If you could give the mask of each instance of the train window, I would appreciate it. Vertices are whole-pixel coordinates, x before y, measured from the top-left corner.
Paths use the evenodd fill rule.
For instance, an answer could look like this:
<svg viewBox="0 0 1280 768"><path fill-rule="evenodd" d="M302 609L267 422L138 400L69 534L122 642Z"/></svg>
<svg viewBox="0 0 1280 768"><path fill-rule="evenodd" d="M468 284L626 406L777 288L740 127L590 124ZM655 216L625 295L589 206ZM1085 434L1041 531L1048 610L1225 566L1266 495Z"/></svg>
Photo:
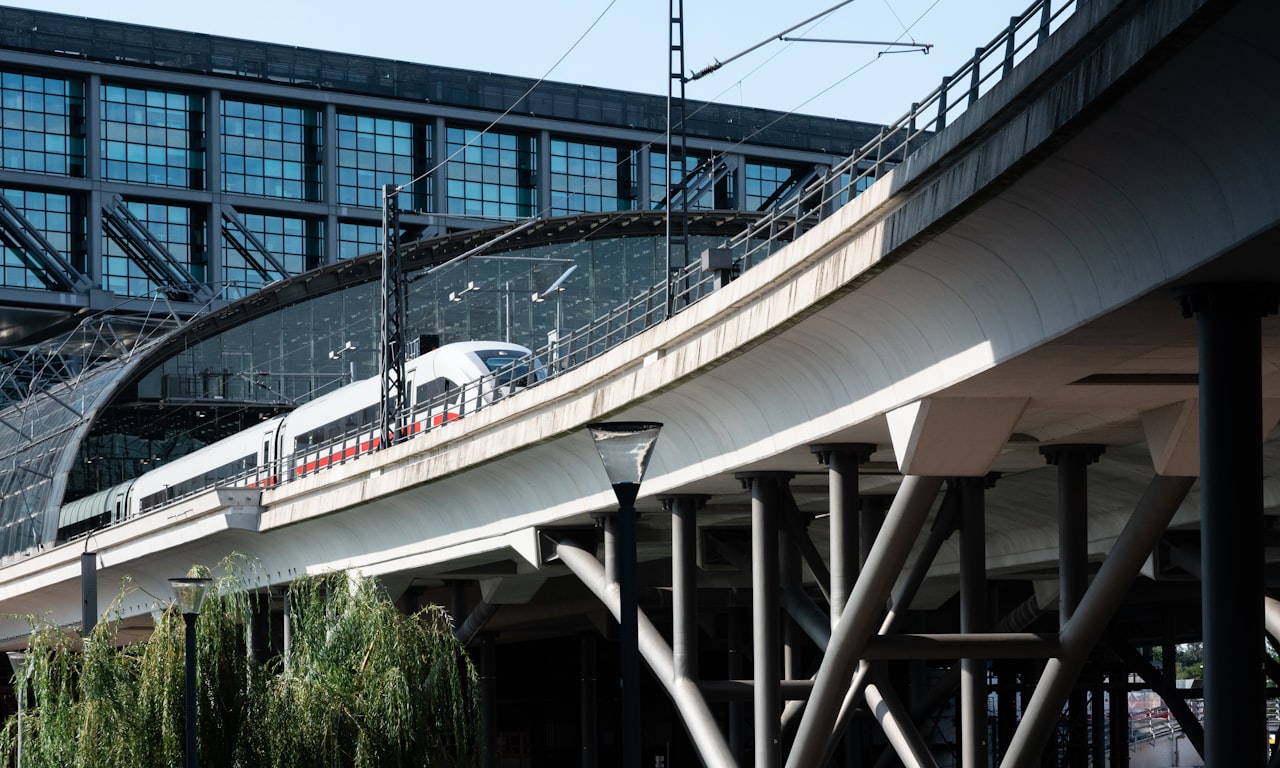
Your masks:
<svg viewBox="0 0 1280 768"><path fill-rule="evenodd" d="M457 385L445 377L440 377L418 386L415 391L415 402L421 405L429 404L449 392L457 389Z"/></svg>

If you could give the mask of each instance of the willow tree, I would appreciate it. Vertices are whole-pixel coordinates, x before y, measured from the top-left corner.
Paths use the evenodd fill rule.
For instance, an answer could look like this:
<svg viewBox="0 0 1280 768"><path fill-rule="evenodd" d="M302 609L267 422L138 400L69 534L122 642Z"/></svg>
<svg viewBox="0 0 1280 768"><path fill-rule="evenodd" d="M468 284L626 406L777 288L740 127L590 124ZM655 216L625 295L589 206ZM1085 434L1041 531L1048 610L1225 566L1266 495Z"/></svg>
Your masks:
<svg viewBox="0 0 1280 768"><path fill-rule="evenodd" d="M479 747L479 692L474 666L452 635L448 614L434 606L410 616L400 612L374 582L339 573L295 582L289 592L293 625L290 658L255 659L249 650L251 599L240 563L232 562L214 583L197 622L200 762L202 766L363 768L375 766L456 766L474 763ZM158 615L154 631L146 641L127 645L117 643L118 620L98 624L86 642L56 626L34 625L23 675L31 682L23 719L23 768L130 768L182 763L184 700L184 621L173 606ZM16 717L0 733L0 753L16 758Z"/></svg>

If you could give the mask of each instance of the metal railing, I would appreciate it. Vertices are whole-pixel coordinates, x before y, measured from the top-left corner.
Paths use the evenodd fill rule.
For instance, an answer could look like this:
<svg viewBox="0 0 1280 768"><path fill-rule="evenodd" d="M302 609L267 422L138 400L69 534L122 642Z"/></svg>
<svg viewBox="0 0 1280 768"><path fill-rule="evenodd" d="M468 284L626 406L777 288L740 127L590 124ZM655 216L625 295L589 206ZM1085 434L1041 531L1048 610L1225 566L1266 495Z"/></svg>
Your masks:
<svg viewBox="0 0 1280 768"><path fill-rule="evenodd" d="M834 212L964 114L980 97L995 87L1074 13L1080 0L1037 0L951 75L942 78L941 84L859 150L805 186L778 207L725 242L735 252L733 272L740 273L760 263L778 249ZM521 367L553 377L587 362L667 318L667 292L673 292L672 311L679 312L714 292L717 277L694 263L674 271L670 278L631 298L598 319L533 351L533 355L424 405L407 419L403 439L444 426L459 418L518 390L501 379ZM376 426L370 423L288 459L294 466L313 466L313 470L365 456L382 443ZM260 468L215 484L221 486L279 481L291 475L284 467ZM460 404L460 410L450 411L451 403Z"/></svg>

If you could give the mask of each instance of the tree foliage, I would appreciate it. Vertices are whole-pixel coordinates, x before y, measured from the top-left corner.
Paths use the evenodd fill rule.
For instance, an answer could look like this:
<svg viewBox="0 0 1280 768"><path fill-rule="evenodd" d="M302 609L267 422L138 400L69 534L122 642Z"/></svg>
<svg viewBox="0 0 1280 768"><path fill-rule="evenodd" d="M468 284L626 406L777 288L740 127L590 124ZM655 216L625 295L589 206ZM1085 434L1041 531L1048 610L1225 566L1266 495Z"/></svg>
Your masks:
<svg viewBox="0 0 1280 768"><path fill-rule="evenodd" d="M253 768L370 768L374 766L454 766L474 763L479 747L479 690L474 666L453 636L447 614L434 605L412 616L399 612L375 582L339 573L296 581L288 592L294 627L289 658L254 659L249 649L251 598L242 560L231 560L214 583L197 622L199 765ZM30 682L23 718L23 764L25 768L129 768L183 764L185 624L177 609L171 606L160 615L148 640L124 646L116 642L119 621L100 623L82 645L78 635L34 621L23 675ZM0 733L0 754L15 758L17 735L16 717Z"/></svg>

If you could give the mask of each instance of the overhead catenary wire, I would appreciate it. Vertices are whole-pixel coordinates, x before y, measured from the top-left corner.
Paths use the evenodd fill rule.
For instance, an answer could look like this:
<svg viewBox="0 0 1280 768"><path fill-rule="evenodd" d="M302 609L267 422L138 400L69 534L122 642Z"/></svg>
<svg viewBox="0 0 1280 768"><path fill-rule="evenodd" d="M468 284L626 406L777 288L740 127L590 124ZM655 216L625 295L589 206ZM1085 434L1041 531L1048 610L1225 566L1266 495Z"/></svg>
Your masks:
<svg viewBox="0 0 1280 768"><path fill-rule="evenodd" d="M754 45L722 61L716 61L712 64L686 78L687 82L699 79L718 70L725 65L748 54L753 52L775 40L781 39L785 35L818 19L828 15L841 8L854 2L856 0L841 0L843 1L782 31L765 39Z"/></svg>
<svg viewBox="0 0 1280 768"><path fill-rule="evenodd" d="M433 174L473 144L475 140L486 134L505 118L550 76L555 70L581 43L599 23L618 0L612 0L574 42L551 66L545 73L541 76L518 98L513 101L511 105L472 138L444 159L420 175L401 185L395 186L395 194Z"/></svg>

